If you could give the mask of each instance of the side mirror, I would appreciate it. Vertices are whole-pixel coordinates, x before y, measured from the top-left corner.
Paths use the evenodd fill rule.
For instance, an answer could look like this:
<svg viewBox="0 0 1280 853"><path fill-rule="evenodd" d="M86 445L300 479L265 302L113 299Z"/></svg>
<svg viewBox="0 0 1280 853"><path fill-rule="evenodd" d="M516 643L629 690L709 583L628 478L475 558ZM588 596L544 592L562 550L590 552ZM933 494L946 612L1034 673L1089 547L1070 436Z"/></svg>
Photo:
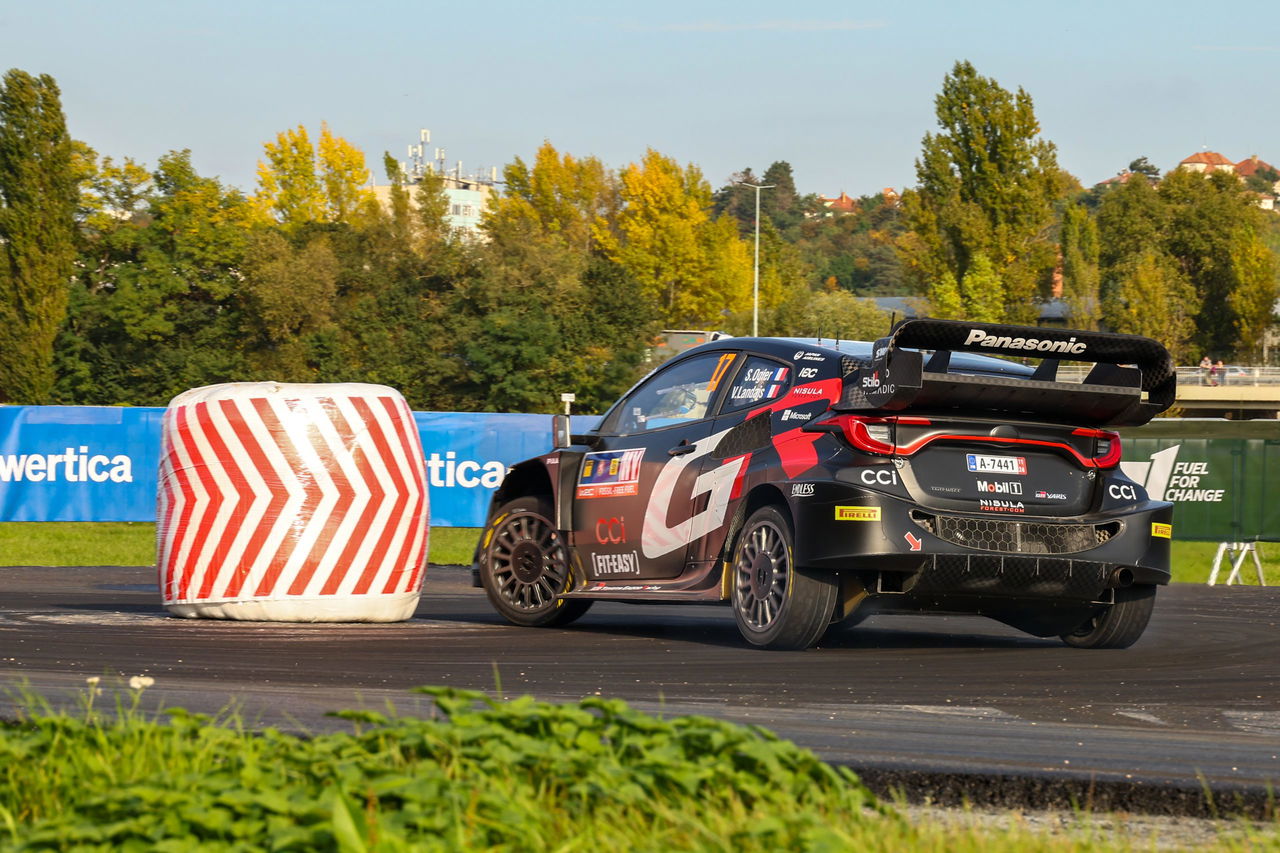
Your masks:
<svg viewBox="0 0 1280 853"><path fill-rule="evenodd" d="M566 414L557 414L553 416L553 447L556 449L561 449L569 447L572 442L570 434L570 416Z"/></svg>

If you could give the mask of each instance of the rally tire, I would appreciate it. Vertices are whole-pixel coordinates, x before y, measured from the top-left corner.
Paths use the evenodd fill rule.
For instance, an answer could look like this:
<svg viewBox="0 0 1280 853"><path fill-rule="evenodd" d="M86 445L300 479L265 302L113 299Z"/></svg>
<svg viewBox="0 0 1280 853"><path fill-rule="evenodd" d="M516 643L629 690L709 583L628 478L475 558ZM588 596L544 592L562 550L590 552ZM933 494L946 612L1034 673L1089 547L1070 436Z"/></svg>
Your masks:
<svg viewBox="0 0 1280 853"><path fill-rule="evenodd" d="M837 597L837 584L835 578L798 569L794 563L793 534L789 518L775 506L757 509L746 521L734 544L728 570L731 574L732 606L740 633L752 646L780 650L802 650L814 645L830 624Z"/></svg>
<svg viewBox="0 0 1280 853"><path fill-rule="evenodd" d="M1116 602L1106 606L1073 631L1061 635L1061 639L1068 645L1078 648L1093 649L1121 649L1130 647L1141 637L1150 619L1154 606L1156 587L1151 584L1116 590Z"/></svg>
<svg viewBox="0 0 1280 853"><path fill-rule="evenodd" d="M550 627L568 624L583 615L590 607L591 601L562 599L557 597L572 586L573 573L566 544L555 527L549 501L534 497L522 497L506 503L494 515L484 534L480 563L481 583L492 605L508 622L525 627Z"/></svg>

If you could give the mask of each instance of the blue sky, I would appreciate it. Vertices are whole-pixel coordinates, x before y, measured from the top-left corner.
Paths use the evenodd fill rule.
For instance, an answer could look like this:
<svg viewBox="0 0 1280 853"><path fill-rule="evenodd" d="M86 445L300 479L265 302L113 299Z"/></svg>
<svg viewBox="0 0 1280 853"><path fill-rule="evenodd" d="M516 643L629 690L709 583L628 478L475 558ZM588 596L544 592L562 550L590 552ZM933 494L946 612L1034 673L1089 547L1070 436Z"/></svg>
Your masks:
<svg viewBox="0 0 1280 853"><path fill-rule="evenodd" d="M1280 113L1275 98L1280 71L1280 9L1275 3L1105 2L696 2L430 2L294 0L3 0L0 4L0 70L15 67L57 78L71 131L104 155L132 157L149 165L168 150L190 148L198 170L250 191L263 142L299 122L316 131L321 120L365 151L380 180L383 150L403 159L422 126L466 170L530 158L544 138L574 156L595 155L613 168L641 158L647 146L700 167L714 187L746 165L761 171L776 159L791 162L801 192L864 194L912 185L921 137L934 128L933 100L953 63L965 58L1010 91L1022 86L1033 97L1044 135L1058 145L1060 163L1088 185L1104 179L1143 154L1164 170L1204 147L1238 160L1254 154L1280 164Z"/></svg>

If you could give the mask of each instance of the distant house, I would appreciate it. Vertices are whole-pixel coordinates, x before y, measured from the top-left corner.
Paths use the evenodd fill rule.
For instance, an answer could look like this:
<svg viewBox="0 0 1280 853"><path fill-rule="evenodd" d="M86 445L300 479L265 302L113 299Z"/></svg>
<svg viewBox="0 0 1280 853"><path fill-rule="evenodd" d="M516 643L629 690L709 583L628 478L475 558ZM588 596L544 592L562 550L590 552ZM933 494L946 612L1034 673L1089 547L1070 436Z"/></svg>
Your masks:
<svg viewBox="0 0 1280 853"><path fill-rule="evenodd" d="M1261 160L1256 154L1235 164L1235 172L1245 179L1263 173L1260 177L1268 177L1272 175L1280 175L1280 170L1265 161ZM1280 178L1272 181L1272 194L1280 194Z"/></svg>
<svg viewBox="0 0 1280 853"><path fill-rule="evenodd" d="M1133 177L1135 173L1126 170L1110 178L1104 180L1095 185L1098 187L1108 187L1114 185L1121 185L1125 184Z"/></svg>
<svg viewBox="0 0 1280 853"><path fill-rule="evenodd" d="M1218 152L1204 151L1192 155L1184 159L1179 163L1179 167L1192 171L1203 173L1215 171L1223 171L1234 172L1237 164Z"/></svg>
<svg viewBox="0 0 1280 853"><path fill-rule="evenodd" d="M1280 170L1255 155L1237 163L1216 152L1205 151L1194 154L1181 161L1178 168L1205 174L1216 171L1228 171L1236 174L1245 181L1253 176L1268 177L1273 174L1280 175ZM1255 199L1258 206L1265 210L1276 210L1276 196L1280 194L1280 178L1271 183L1270 192L1249 192Z"/></svg>
<svg viewBox="0 0 1280 853"><path fill-rule="evenodd" d="M823 196L819 196L819 200L828 210L828 216L835 215L843 215L856 213L861 209L857 200L847 195L846 191L842 191L838 197L830 198Z"/></svg>

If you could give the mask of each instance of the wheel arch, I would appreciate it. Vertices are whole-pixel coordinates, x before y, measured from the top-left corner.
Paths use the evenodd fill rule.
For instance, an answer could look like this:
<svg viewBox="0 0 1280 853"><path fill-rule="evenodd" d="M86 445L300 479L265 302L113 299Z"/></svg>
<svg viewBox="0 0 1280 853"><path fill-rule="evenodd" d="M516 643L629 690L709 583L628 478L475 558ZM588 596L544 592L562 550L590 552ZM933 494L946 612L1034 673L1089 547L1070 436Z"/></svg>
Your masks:
<svg viewBox="0 0 1280 853"><path fill-rule="evenodd" d="M733 551L739 534L747 518L759 508L771 505L778 507L789 519L794 530L795 521L794 516L782 490L772 483L762 483L753 488L739 504L730 521L720 552L719 562L721 571L722 600L729 600L729 576L727 569L732 559Z"/></svg>
<svg viewBox="0 0 1280 853"><path fill-rule="evenodd" d="M545 497L554 503L555 492L551 476L543 459L539 458L522 462L512 467L498 488L491 497L487 516L490 520L497 508L517 498L524 497Z"/></svg>

